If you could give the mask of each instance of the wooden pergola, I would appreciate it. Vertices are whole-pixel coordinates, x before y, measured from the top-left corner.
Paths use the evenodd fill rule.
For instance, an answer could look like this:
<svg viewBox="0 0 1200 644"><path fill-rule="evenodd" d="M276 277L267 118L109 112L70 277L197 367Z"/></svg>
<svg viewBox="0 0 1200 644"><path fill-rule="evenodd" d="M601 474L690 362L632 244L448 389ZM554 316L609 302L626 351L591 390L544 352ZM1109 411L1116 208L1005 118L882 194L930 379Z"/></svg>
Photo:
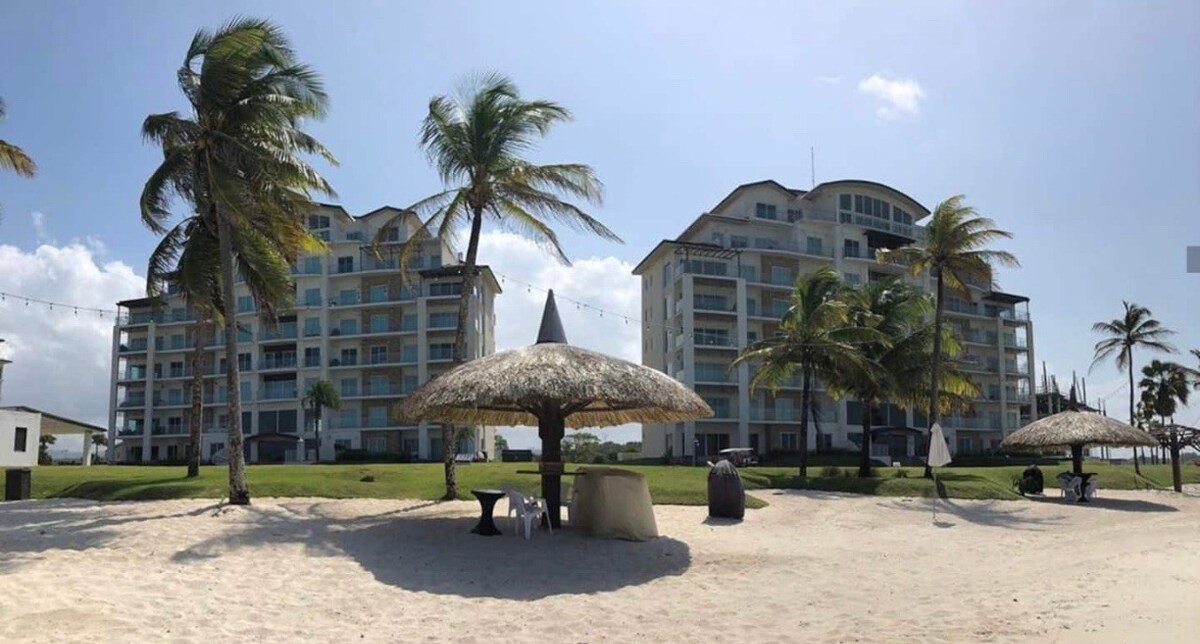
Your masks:
<svg viewBox="0 0 1200 644"><path fill-rule="evenodd" d="M1170 452L1172 468L1173 486L1176 492L1182 492L1181 452L1189 447L1200 451L1200 428L1192 427L1176 424L1172 424L1152 429L1148 432L1163 446L1167 448Z"/></svg>

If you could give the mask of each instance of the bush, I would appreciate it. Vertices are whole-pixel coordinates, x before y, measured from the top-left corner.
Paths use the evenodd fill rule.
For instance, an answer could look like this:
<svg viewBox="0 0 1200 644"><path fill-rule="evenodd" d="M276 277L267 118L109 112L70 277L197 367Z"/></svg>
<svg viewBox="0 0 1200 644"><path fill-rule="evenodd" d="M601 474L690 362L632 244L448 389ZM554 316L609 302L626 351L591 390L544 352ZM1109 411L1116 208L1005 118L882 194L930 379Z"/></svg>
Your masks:
<svg viewBox="0 0 1200 644"><path fill-rule="evenodd" d="M894 468L893 474L893 478L901 479L908 478L908 472L903 468Z"/></svg>
<svg viewBox="0 0 1200 644"><path fill-rule="evenodd" d="M819 474L819 478L832 478L834 479L843 477L843 472L840 467L826 466L820 469Z"/></svg>
<svg viewBox="0 0 1200 644"><path fill-rule="evenodd" d="M411 455L404 453L393 453L387 452L377 453L369 452L364 449L345 449L337 452L335 461L339 463L364 463L368 462L383 463L407 463L412 461Z"/></svg>

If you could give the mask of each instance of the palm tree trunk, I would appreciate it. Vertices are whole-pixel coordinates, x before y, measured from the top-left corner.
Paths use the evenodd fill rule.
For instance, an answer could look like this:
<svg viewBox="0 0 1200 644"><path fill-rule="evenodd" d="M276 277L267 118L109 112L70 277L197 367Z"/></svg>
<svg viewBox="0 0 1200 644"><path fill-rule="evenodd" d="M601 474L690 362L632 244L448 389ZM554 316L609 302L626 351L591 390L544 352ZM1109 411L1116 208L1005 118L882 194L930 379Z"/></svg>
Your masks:
<svg viewBox="0 0 1200 644"><path fill-rule="evenodd" d="M939 395L940 391L940 372L942 356L942 325L944 314L944 283L942 273L938 268L936 286L935 319L932 363L929 420L929 431L926 437L928 455L932 442L932 426L940 421ZM924 478L932 478L932 470L927 461L924 471Z"/></svg>
<svg viewBox="0 0 1200 644"><path fill-rule="evenodd" d="M805 367L803 374L800 428L800 438L799 443L800 455L799 474L800 478L807 478L807 473L808 447L807 448L808 430L808 409L812 398L811 381L811 371Z"/></svg>
<svg viewBox="0 0 1200 644"><path fill-rule="evenodd" d="M192 352L191 365L192 370L191 395L191 409L189 421L189 448L187 472L187 478L197 478L199 473L201 442L201 428L203 409L203 355L205 343L205 335L206 323L203 319L194 326L193 337L194 347Z"/></svg>
<svg viewBox="0 0 1200 644"><path fill-rule="evenodd" d="M214 203L211 207L213 217L218 223L218 237L220 252L225 330L225 355L227 366L228 445L229 503L235 505L249 505L250 495L245 476L245 460L242 435L237 344L236 302L234 281L235 277L230 223L220 216Z"/></svg>
<svg viewBox="0 0 1200 644"><path fill-rule="evenodd" d="M462 266L461 288L452 358L452 364L458 365L466 362L467 344L467 323L469 315L469 303L473 292L477 255L482 223L482 208L475 207L473 211L471 227L466 256ZM456 449L455 442L455 427L450 424L442 424L443 460L446 490L443 499L452 500L457 497L457 484L454 457Z"/></svg>
<svg viewBox="0 0 1200 644"><path fill-rule="evenodd" d="M859 478L870 478L871 474L870 460L871 438L871 417L872 405L867 401L862 402L863 412L861 424L862 426L862 439L860 447L859 472L858 473Z"/></svg>
<svg viewBox="0 0 1200 644"><path fill-rule="evenodd" d="M1129 356L1128 369L1129 391L1129 401L1130 425L1136 427L1135 419L1134 390L1133 359L1132 347ZM1134 458L1135 474L1141 475L1138 456L1139 452L1136 446L1134 448Z"/></svg>

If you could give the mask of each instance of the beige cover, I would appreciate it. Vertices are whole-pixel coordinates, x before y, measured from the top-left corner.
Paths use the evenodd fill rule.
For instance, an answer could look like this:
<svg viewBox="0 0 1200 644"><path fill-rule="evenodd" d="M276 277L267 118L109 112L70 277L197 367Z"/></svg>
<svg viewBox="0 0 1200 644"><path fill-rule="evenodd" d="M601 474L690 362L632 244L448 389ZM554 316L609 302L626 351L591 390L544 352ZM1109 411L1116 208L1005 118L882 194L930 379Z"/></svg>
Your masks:
<svg viewBox="0 0 1200 644"><path fill-rule="evenodd" d="M609 468L583 468L584 474L576 476L574 486L575 506L572 516L574 527L584 533L594 537L616 538L640 541L657 538L658 534L650 493L644 475L631 471Z"/></svg>

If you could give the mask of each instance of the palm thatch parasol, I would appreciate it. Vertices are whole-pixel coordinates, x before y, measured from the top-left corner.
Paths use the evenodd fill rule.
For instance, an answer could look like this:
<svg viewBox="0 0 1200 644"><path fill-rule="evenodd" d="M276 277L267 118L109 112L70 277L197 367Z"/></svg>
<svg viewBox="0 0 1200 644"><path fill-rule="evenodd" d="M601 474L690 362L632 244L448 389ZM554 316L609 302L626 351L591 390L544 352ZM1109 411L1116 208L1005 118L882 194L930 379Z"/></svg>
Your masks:
<svg viewBox="0 0 1200 644"><path fill-rule="evenodd" d="M562 471L561 444L565 428L609 426L635 422L670 423L710 416L713 412L699 396L678 381L658 371L597 352L568 345L552 292L548 294L537 341L534 345L485 356L456 367L415 391L399 406L400 417L410 421L430 420L448 423L500 425L537 425L542 443L542 491L550 510L552 526L559 526L560 476Z"/></svg>
<svg viewBox="0 0 1200 644"><path fill-rule="evenodd" d="M1068 410L1035 421L1011 434L1002 441L1001 448L1007 450L1030 449L1040 451L1071 449L1074 474L1082 474L1082 455L1084 447L1101 445L1121 447L1144 446L1157 446L1157 441L1147 433L1115 419L1092 412Z"/></svg>

